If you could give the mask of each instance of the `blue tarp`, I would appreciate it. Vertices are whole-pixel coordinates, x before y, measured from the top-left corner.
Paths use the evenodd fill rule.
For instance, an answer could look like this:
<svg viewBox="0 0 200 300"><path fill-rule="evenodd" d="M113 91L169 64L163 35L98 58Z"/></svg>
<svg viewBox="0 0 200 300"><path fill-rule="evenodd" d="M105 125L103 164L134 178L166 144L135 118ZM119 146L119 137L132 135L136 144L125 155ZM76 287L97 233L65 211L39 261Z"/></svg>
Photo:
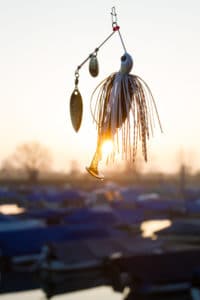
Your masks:
<svg viewBox="0 0 200 300"><path fill-rule="evenodd" d="M187 201L185 205L186 209L186 212L190 214L200 214L200 203L193 201L190 202L189 200L188 203Z"/></svg>
<svg viewBox="0 0 200 300"><path fill-rule="evenodd" d="M2 200L9 199L15 199L19 197L19 195L16 191L6 190L0 190L0 199L4 199Z"/></svg>
<svg viewBox="0 0 200 300"><path fill-rule="evenodd" d="M51 209L45 208L47 209L32 209L24 212L17 216L20 218L24 218L28 219L31 218L42 219L59 218L59 217L61 218L69 213L69 211L70 210L61 208L59 209Z"/></svg>
<svg viewBox="0 0 200 300"><path fill-rule="evenodd" d="M56 191L40 190L34 190L26 196L27 200L34 201L39 201L43 200L56 202L61 201L74 201L81 200L84 198L78 190L70 189L68 190L60 190Z"/></svg>
<svg viewBox="0 0 200 300"><path fill-rule="evenodd" d="M94 224L104 227L110 227L121 224L134 224L140 222L144 219L144 210L142 209L136 209L132 210L128 209L119 209L114 208L110 211L96 211L89 209L83 208L85 209L80 209L63 219L68 223L71 224Z"/></svg>
<svg viewBox="0 0 200 300"><path fill-rule="evenodd" d="M0 232L0 248L4 256L9 256L25 255L37 253L41 251L42 246L50 242L64 242L72 240L88 239L93 238L102 238L110 236L109 231L95 226L81 227L82 226L74 227L69 226L56 226L44 228L40 228L26 229L13 232L11 231Z"/></svg>
<svg viewBox="0 0 200 300"><path fill-rule="evenodd" d="M79 209L65 218L65 220L67 223L74 224L99 224L103 226L119 223L119 220L117 215L111 211L96 211L91 209L83 208L84 209Z"/></svg>
<svg viewBox="0 0 200 300"><path fill-rule="evenodd" d="M5 215L0 213L0 222L16 221L16 217L8 215Z"/></svg>
<svg viewBox="0 0 200 300"><path fill-rule="evenodd" d="M184 194L187 200L190 201L194 201L200 199L200 189L199 187L195 188L194 187L192 188L187 188L184 192Z"/></svg>
<svg viewBox="0 0 200 300"><path fill-rule="evenodd" d="M127 189L123 188L125 189L121 189L121 192L120 190L123 200L123 201L128 202L132 202L134 203L138 196L143 192L145 192L142 189L138 188L125 188Z"/></svg>
<svg viewBox="0 0 200 300"><path fill-rule="evenodd" d="M193 223L186 220L175 220L171 225L171 226L164 229L160 230L157 231L156 234L165 235L170 235L185 236L194 236L198 237L200 234L200 225L197 223Z"/></svg>
<svg viewBox="0 0 200 300"><path fill-rule="evenodd" d="M142 222L144 219L144 213L143 209L136 209L132 210L124 209L115 209L115 214L116 214L118 218L120 223L125 224L133 224Z"/></svg>
<svg viewBox="0 0 200 300"><path fill-rule="evenodd" d="M142 201L137 201L137 206L142 208L144 209L158 211L168 211L174 209L172 208L180 207L181 202L179 201L171 200L167 200L162 199L158 200L154 200Z"/></svg>

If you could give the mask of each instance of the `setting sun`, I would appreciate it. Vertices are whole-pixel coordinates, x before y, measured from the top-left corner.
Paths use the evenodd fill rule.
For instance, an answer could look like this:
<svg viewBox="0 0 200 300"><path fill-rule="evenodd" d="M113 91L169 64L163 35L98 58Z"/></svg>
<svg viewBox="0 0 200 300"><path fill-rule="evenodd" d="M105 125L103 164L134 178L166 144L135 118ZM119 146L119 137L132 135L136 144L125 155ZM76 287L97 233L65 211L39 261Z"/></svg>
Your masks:
<svg viewBox="0 0 200 300"><path fill-rule="evenodd" d="M112 152L113 148L113 144L111 140L106 140L103 142L102 149L102 154L105 158L106 157Z"/></svg>

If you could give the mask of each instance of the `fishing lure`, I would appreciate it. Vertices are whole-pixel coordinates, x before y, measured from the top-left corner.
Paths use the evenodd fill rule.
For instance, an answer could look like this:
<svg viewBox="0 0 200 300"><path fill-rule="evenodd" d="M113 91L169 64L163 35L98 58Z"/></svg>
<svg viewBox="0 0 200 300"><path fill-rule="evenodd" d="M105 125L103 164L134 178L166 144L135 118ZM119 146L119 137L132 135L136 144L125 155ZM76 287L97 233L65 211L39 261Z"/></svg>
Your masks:
<svg viewBox="0 0 200 300"><path fill-rule="evenodd" d="M117 21L117 16L114 6L111 13L112 19L112 25L113 31L99 47L95 49L81 65L77 67L75 74L75 88L70 100L70 110L72 123L76 132L80 128L82 117L82 98L78 88L78 84L79 70L86 61L90 60L89 65L89 71L92 76L97 76L99 72L99 66L97 56L99 49L115 32L118 32L125 53L121 56L121 63L120 70L110 75L99 84L94 91L91 98L91 113L97 128L97 143L96 150L92 159L90 166L86 168L89 173L97 178L101 179L105 178L99 173L98 166L102 158L102 152L103 146L108 140L112 145L112 149L107 157L107 162L111 161L113 162L117 159L127 160L134 164L137 151L138 141L141 141L142 149L142 153L145 161L147 161L147 141L153 132L154 124L154 115L155 113L161 130L162 131L161 123L153 96L149 87L143 79L136 75L130 74L133 66L133 60L131 56L127 51L124 44Z"/></svg>

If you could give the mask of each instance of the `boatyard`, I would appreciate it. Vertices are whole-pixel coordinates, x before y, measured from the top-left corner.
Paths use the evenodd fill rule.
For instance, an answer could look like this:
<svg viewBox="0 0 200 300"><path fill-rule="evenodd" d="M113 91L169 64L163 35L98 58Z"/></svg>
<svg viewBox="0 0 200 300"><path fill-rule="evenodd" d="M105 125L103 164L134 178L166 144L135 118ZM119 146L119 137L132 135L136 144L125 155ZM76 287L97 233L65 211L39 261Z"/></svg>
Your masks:
<svg viewBox="0 0 200 300"><path fill-rule="evenodd" d="M42 184L38 183L30 184L2 184L0 191L1 210L0 219L1 287L1 294L41 289L48 299L59 295L106 286L123 295L125 290L129 288L129 297L148 297L159 294L163 295L170 293L185 293L190 295L193 288L198 287L200 278L200 242L199 238L200 230L200 189L185 187L184 195L181 195L180 189L164 184L162 188L148 185L131 184L123 185L116 182L108 182L101 185L101 188L90 188L85 189L63 184Z"/></svg>

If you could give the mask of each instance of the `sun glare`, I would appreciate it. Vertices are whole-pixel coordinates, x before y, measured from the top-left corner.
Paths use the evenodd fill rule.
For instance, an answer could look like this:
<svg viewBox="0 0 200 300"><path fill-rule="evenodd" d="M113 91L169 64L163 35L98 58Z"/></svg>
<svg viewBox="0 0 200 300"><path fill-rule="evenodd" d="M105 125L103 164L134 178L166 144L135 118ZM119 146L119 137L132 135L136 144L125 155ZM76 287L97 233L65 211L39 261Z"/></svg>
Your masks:
<svg viewBox="0 0 200 300"><path fill-rule="evenodd" d="M169 227L171 225L171 221L167 219L165 220L152 220L144 221L141 225L141 229L143 233L142 234L143 237L152 237L156 231Z"/></svg>
<svg viewBox="0 0 200 300"><path fill-rule="evenodd" d="M102 154L105 158L106 157L112 152L113 148L113 144L111 140L107 140L103 142L102 149Z"/></svg>
<svg viewBox="0 0 200 300"><path fill-rule="evenodd" d="M7 215L8 214L19 214L25 211L24 209L19 207L15 204L3 204L5 205L0 205L0 213Z"/></svg>

